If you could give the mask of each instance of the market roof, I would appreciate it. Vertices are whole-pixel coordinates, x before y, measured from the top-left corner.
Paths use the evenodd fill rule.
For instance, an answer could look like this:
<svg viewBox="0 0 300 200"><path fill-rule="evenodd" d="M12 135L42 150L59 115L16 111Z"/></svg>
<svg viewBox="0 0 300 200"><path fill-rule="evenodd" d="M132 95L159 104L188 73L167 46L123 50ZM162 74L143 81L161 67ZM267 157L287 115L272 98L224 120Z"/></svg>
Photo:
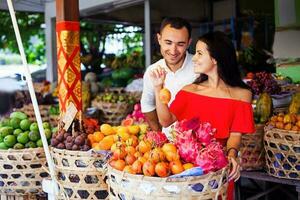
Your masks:
<svg viewBox="0 0 300 200"><path fill-rule="evenodd" d="M143 26L144 22L144 0L100 0L96 1L90 0L79 1L80 11L81 18L98 23L108 22L109 23L125 23L139 25ZM192 23L198 23L209 20L211 9L213 1L199 0L191 0L187 1L177 0L172 0L172 3L168 0L149 0L150 4L151 22L153 24L159 24L162 18L168 16L173 16L186 18L188 20ZM45 3L55 3L55 0L13 0L14 7L16 11L45 12ZM2 0L0 3L0 10L6 10L8 9L6 0ZM94 6L87 9L82 9L87 2L89 2Z"/></svg>
<svg viewBox="0 0 300 200"><path fill-rule="evenodd" d="M189 0L188 2L180 0L171 0L171 4L169 0L149 0L150 4L151 22L153 24L160 24L161 20L166 16L171 17L179 17L186 18L189 22L194 23L198 23L209 20L210 15L210 5L207 1L203 0ZM87 12L81 12L81 17L85 19L100 23L103 22L112 22L110 23L120 22L139 25L143 26L144 22L144 0L134 0L126 1L115 1L110 3L104 4L96 9L91 9Z"/></svg>
<svg viewBox="0 0 300 200"><path fill-rule="evenodd" d="M56 0L13 0L14 9L17 11L21 11L36 12L44 12L45 4L47 2L52 2ZM7 2L6 0L2 0L1 2L0 0L0 10L8 10Z"/></svg>

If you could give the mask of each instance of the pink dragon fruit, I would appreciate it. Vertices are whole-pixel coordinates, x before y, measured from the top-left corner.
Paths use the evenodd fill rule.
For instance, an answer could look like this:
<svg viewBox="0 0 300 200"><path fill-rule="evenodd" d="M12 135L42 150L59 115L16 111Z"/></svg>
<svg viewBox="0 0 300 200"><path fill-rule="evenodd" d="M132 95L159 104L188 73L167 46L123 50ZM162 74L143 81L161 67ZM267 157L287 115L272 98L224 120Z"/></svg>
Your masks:
<svg viewBox="0 0 300 200"><path fill-rule="evenodd" d="M204 148L200 151L195 161L195 164L201 167L202 167L205 172L214 171L218 170L224 167L228 164L228 162L222 149L222 146L217 142L211 142Z"/></svg>
<svg viewBox="0 0 300 200"><path fill-rule="evenodd" d="M193 134L192 130L187 130L189 131L185 131L182 135L179 134L177 138L176 136L175 144L178 150L180 157L186 162L194 162L194 161L197 156L199 149L201 148L199 144Z"/></svg>
<svg viewBox="0 0 300 200"><path fill-rule="evenodd" d="M151 143L155 145L154 146L160 147L164 144L168 142L168 140L164 133L163 133L159 131L147 131L145 138L147 140L151 142L153 142Z"/></svg>
<svg viewBox="0 0 300 200"><path fill-rule="evenodd" d="M203 123L202 122L199 126L199 128L194 132L196 132L196 136L199 142L200 142L204 145L206 146L207 145L212 142L211 141L215 138L213 136L216 130L215 128L212 128L211 124L207 122Z"/></svg>
<svg viewBox="0 0 300 200"><path fill-rule="evenodd" d="M210 123L201 123L198 118L194 118L190 120L184 120L175 123L173 127L174 141L177 148L180 156L185 162L189 162L193 163L198 166L202 167L205 173L206 173L220 169L227 165L228 163L221 146L220 143L216 142L213 136L216 130L216 129L212 127Z"/></svg>

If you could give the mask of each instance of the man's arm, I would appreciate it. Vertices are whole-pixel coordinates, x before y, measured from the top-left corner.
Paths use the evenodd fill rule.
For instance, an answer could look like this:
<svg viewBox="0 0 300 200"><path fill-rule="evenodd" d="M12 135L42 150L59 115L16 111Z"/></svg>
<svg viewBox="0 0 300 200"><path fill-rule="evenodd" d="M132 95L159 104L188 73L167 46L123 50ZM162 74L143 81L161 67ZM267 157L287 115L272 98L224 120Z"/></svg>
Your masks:
<svg viewBox="0 0 300 200"><path fill-rule="evenodd" d="M146 120L149 125L151 129L152 130L157 131L161 131L161 125L159 123L157 114L156 110L153 110L153 111L145 113L144 113Z"/></svg>

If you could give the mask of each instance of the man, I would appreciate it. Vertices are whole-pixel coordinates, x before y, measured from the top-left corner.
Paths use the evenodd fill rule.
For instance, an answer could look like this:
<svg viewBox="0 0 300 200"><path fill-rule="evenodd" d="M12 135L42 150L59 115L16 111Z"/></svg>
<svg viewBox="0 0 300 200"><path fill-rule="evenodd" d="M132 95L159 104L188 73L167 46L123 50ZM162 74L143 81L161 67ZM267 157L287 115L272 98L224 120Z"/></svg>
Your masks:
<svg viewBox="0 0 300 200"><path fill-rule="evenodd" d="M179 90L186 85L191 83L195 80L196 76L194 72L192 61L192 55L187 52L187 48L188 48L191 42L191 26L186 20L179 18L165 18L161 24L160 31L157 35L157 37L160 47L161 54L163 58L148 67L144 75L143 80L143 91L141 101L141 105L142 111L145 115L151 129L154 130L161 130L161 125L159 124L155 106L155 98L154 89L150 77L150 73L154 68L159 67L164 68L167 72L164 87L170 90L171 94L171 99L169 105L171 104Z"/></svg>

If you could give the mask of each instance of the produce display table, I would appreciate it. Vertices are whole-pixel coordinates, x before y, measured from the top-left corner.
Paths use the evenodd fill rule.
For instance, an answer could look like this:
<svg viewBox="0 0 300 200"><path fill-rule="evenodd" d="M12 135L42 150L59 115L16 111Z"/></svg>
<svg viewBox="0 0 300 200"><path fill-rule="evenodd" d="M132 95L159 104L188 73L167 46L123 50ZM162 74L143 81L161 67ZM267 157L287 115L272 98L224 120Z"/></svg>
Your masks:
<svg viewBox="0 0 300 200"><path fill-rule="evenodd" d="M297 195L297 199L300 200L300 181L298 180L294 180L275 178L277 177L269 176L266 172L258 171L242 171L241 174L241 178L246 178L248 179L256 185L256 181L262 181L267 182L276 183L275 186L271 187L272 188L267 188L263 191L258 193L252 197L248 197L246 198L247 200L258 199L259 197L266 196L270 193L279 189L284 192L285 192L288 198L286 199L293 199L292 195L290 194L282 188L282 185L288 185L295 186L296 192L298 193ZM241 200L241 194L242 194L241 190L242 190L240 182L235 186L236 188L236 200Z"/></svg>

